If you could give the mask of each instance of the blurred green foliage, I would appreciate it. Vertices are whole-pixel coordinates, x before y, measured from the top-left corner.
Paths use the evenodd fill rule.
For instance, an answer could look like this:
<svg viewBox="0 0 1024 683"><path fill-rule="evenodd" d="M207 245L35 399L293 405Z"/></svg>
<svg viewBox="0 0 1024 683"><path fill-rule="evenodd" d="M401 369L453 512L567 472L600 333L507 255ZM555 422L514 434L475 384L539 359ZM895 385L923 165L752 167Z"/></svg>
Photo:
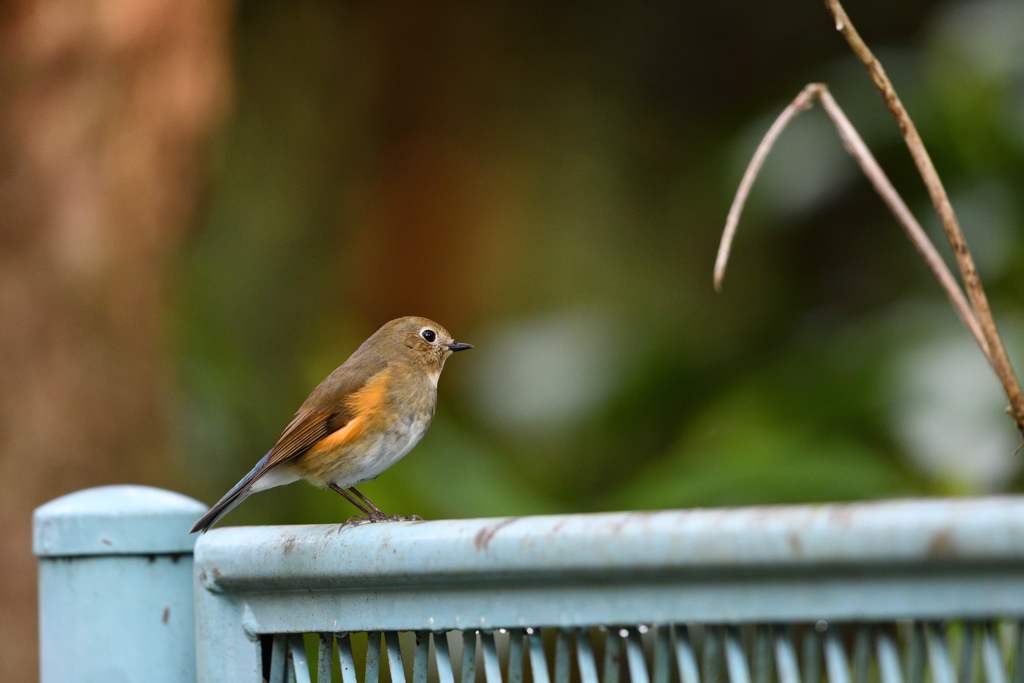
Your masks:
<svg viewBox="0 0 1024 683"><path fill-rule="evenodd" d="M181 373L175 408L180 462L190 474L190 493L212 502L266 453L307 393L384 321L409 313L434 318L477 348L448 362L435 424L416 451L363 490L385 510L434 518L614 509L818 501L1017 489L1016 435L1000 387L906 240L848 157L821 111L809 111L784 135L762 175L741 225L723 295L711 289L711 269L721 226L743 167L772 118L806 81L825 81L936 240L943 240L900 137L871 84L816 3L633 3L392 4L265 0L241 3L236 32L236 112L221 136L205 213L182 257L174 323ZM911 3L863 2L846 7L885 64L924 136L959 212L1018 369L1024 370L1018 327L1024 318L1024 224L1024 6L1011 0ZM331 522L355 512L336 495L299 484L254 496L228 523Z"/></svg>

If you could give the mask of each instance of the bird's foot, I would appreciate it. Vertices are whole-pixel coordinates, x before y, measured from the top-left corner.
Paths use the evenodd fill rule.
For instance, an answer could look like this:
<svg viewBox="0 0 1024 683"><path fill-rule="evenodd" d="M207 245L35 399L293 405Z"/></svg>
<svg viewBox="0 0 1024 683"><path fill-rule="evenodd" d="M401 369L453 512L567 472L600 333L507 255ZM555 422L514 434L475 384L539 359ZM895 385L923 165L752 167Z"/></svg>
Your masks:
<svg viewBox="0 0 1024 683"><path fill-rule="evenodd" d="M402 522L419 521L423 521L422 517L418 515L398 516L400 515L392 515L388 517L387 516L386 521Z"/></svg>
<svg viewBox="0 0 1024 683"><path fill-rule="evenodd" d="M399 515L387 515L383 513L377 514L371 512L369 516L354 515L340 525L339 531L346 528L381 522L398 522L423 521L422 517L418 515L401 516Z"/></svg>
<svg viewBox="0 0 1024 683"><path fill-rule="evenodd" d="M354 527L377 522L383 520L372 517L366 517L358 515L353 515L341 524L339 530L349 527Z"/></svg>

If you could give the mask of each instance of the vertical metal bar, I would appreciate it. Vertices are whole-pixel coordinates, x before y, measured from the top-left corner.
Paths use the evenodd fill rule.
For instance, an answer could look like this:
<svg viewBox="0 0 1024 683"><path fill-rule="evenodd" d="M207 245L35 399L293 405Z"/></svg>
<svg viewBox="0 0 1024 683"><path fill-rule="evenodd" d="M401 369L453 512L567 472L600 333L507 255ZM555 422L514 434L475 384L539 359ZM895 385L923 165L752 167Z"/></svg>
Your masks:
<svg viewBox="0 0 1024 683"><path fill-rule="evenodd" d="M620 676L622 645L622 634L626 630L615 627L609 627L607 633L603 665L603 683L619 683Z"/></svg>
<svg viewBox="0 0 1024 683"><path fill-rule="evenodd" d="M346 633L338 633L336 637L342 683L357 683L356 670L351 645L350 635ZM367 656L369 657L369 647Z"/></svg>
<svg viewBox="0 0 1024 683"><path fill-rule="evenodd" d="M868 683L868 679L870 670L871 654L871 630L869 626L865 625L859 625L856 630L855 636L853 660L853 677L854 683Z"/></svg>
<svg viewBox="0 0 1024 683"><path fill-rule="evenodd" d="M703 654L702 660L705 683L720 683L721 677L722 642L722 632L720 627L708 626L705 628Z"/></svg>
<svg viewBox="0 0 1024 683"><path fill-rule="evenodd" d="M826 671L829 683L850 683L850 671L847 657L839 636L839 631L838 627L832 627L826 633L824 646Z"/></svg>
<svg viewBox="0 0 1024 683"><path fill-rule="evenodd" d="M658 626L655 632L655 641L653 665L653 683L670 683L670 655L671 651L670 630L668 626Z"/></svg>
<svg viewBox="0 0 1024 683"><path fill-rule="evenodd" d="M311 683L307 655L302 634L291 634L289 637L289 652L293 667L294 680L298 683Z"/></svg>
<svg viewBox="0 0 1024 683"><path fill-rule="evenodd" d="M507 676L508 683L523 683L524 659L524 629L512 628L509 632L510 637L509 644Z"/></svg>
<svg viewBox="0 0 1024 683"><path fill-rule="evenodd" d="M318 663L317 674L317 683L331 683L332 672L331 667L333 656L334 636L330 633L319 633Z"/></svg>
<svg viewBox="0 0 1024 683"><path fill-rule="evenodd" d="M672 628L675 644L676 657L679 679L680 683L700 683L698 668L689 633L689 628L685 626Z"/></svg>
<svg viewBox="0 0 1024 683"><path fill-rule="evenodd" d="M975 657L975 639L976 623L969 621L963 621L963 637L961 645L961 653L959 665L959 673L958 677L959 683L973 683L974 679ZM1024 683L1023 681L1016 683Z"/></svg>
<svg viewBox="0 0 1024 683"><path fill-rule="evenodd" d="M879 630L876 637L876 656L878 664L880 683L902 683L903 678L899 658L899 653L896 645L889 633Z"/></svg>
<svg viewBox="0 0 1024 683"><path fill-rule="evenodd" d="M802 649L804 673L804 683L819 683L821 676L821 661L822 655L820 638L815 626L810 626L804 630L802 645Z"/></svg>
<svg viewBox="0 0 1024 683"><path fill-rule="evenodd" d="M1004 661L999 643L993 630L993 626L991 622L984 624L982 647L982 660L986 683L1007 683L1007 675Z"/></svg>
<svg viewBox="0 0 1024 683"><path fill-rule="evenodd" d="M944 633L933 624L928 624L926 628L926 640L928 659L932 683L955 683L955 676Z"/></svg>
<svg viewBox="0 0 1024 683"><path fill-rule="evenodd" d="M634 629L629 629L626 639L626 646L627 662L629 670L631 683L650 683L642 644L639 632Z"/></svg>
<svg viewBox="0 0 1024 683"><path fill-rule="evenodd" d="M528 636L529 644L529 650L532 678L533 683L549 683L549 677L541 630L538 628L530 631Z"/></svg>
<svg viewBox="0 0 1024 683"><path fill-rule="evenodd" d="M575 641L579 674L581 683L600 683L598 676L596 664L590 639L589 629L581 628L577 628L575 634Z"/></svg>
<svg viewBox="0 0 1024 683"><path fill-rule="evenodd" d="M377 631L372 631L367 633L367 648L364 683L379 683L380 666L381 632Z"/></svg>
<svg viewBox="0 0 1024 683"><path fill-rule="evenodd" d="M779 683L800 683L800 675L797 657L792 638L791 631L787 626L776 632L775 643L775 659Z"/></svg>
<svg viewBox="0 0 1024 683"><path fill-rule="evenodd" d="M1024 683L1024 621L1017 621L1015 625L1016 627L1016 635L1013 665L1013 683ZM966 681L963 683L970 683L970 681Z"/></svg>
<svg viewBox="0 0 1024 683"><path fill-rule="evenodd" d="M907 662L906 667L906 675L908 683L922 683L924 675L924 647L923 624L919 622L914 622L912 628L907 646L906 658Z"/></svg>
<svg viewBox="0 0 1024 683"><path fill-rule="evenodd" d="M463 631L463 643L462 660L461 683L474 683L476 676L476 657L477 635L477 631Z"/></svg>
<svg viewBox="0 0 1024 683"><path fill-rule="evenodd" d="M398 633L393 631L385 632L385 642L391 678L391 683L406 683L405 673Z"/></svg>
<svg viewBox="0 0 1024 683"><path fill-rule="evenodd" d="M570 634L569 630L560 628L556 632L554 666L554 679L555 683L570 683L570 661L569 640Z"/></svg>
<svg viewBox="0 0 1024 683"><path fill-rule="evenodd" d="M427 679L429 660L430 633L427 631L415 631L415 646L413 670L413 683L427 683Z"/></svg>
<svg viewBox="0 0 1024 683"><path fill-rule="evenodd" d="M483 655L486 683L502 683L501 670L493 631L488 630L481 632L481 646Z"/></svg>
<svg viewBox="0 0 1024 683"><path fill-rule="evenodd" d="M725 633L725 657L730 683L750 683L750 675L745 653L739 638L738 628L728 627Z"/></svg>
<svg viewBox="0 0 1024 683"><path fill-rule="evenodd" d="M268 683L284 683L286 664L286 647L287 643L285 634L274 634L271 649L271 662Z"/></svg>
<svg viewBox="0 0 1024 683"><path fill-rule="evenodd" d="M771 683L772 676L771 657L771 631L769 626L760 625L755 628L753 653L754 663L753 661L754 679L755 683Z"/></svg>
<svg viewBox="0 0 1024 683"><path fill-rule="evenodd" d="M434 632L433 638L439 683L455 683L454 678L454 673L451 661L447 637L447 633L443 632Z"/></svg>

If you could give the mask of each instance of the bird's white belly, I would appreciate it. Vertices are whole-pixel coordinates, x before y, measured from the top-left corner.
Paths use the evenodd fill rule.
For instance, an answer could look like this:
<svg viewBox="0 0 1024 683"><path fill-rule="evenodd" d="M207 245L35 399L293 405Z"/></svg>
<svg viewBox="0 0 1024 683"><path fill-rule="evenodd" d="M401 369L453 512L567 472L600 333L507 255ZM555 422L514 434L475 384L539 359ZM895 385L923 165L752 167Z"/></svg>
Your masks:
<svg viewBox="0 0 1024 683"><path fill-rule="evenodd" d="M348 488L376 478L410 452L423 437L431 422L429 414L421 417L412 417L396 424L393 428L371 437L363 437L366 449L351 461L349 465L332 477L332 482L342 488Z"/></svg>

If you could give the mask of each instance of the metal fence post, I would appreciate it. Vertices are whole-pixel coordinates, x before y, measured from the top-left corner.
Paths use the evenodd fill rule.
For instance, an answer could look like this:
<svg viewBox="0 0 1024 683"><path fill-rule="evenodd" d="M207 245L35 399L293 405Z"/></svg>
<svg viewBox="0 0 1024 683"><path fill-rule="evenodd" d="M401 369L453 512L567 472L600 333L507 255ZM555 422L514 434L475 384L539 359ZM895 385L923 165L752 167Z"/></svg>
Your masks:
<svg viewBox="0 0 1024 683"><path fill-rule="evenodd" d="M92 488L61 497L35 509L33 524L33 552L39 559L40 679L42 683L94 683L115 681L153 683L194 683L196 678L192 567L192 555L195 538L186 534L191 524L207 509L202 503L174 492L149 487L128 485Z"/></svg>

